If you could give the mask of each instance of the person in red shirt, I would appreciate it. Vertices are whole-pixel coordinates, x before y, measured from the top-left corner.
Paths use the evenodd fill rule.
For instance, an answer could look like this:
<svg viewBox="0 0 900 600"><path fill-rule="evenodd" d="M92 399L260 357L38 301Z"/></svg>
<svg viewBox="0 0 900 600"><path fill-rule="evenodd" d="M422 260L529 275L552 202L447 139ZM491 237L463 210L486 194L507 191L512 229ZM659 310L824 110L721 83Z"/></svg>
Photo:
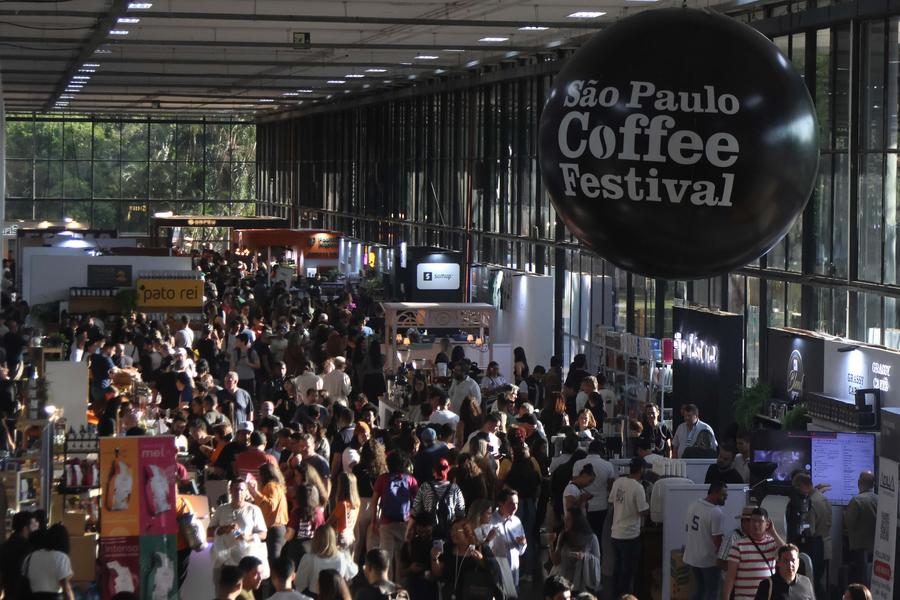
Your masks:
<svg viewBox="0 0 900 600"><path fill-rule="evenodd" d="M234 472L239 477L246 477L250 475L259 480L259 468L264 464L268 463L278 468L277 460L271 455L265 452L266 441L265 434L255 430L250 436L250 447L245 451L236 455L234 462Z"/></svg>

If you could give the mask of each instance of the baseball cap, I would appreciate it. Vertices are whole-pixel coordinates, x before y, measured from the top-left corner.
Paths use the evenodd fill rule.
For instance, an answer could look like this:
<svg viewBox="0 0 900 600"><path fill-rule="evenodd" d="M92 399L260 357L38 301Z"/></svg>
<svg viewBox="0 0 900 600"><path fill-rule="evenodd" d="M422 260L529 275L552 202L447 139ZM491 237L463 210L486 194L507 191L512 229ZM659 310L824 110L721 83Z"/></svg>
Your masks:
<svg viewBox="0 0 900 600"><path fill-rule="evenodd" d="M450 469L450 464L446 458L440 458L434 465L434 473L438 480L442 481L446 480L448 474Z"/></svg>
<svg viewBox="0 0 900 600"><path fill-rule="evenodd" d="M421 431L420 436L421 441L426 444L434 442L436 438L436 432L432 427L427 427Z"/></svg>
<svg viewBox="0 0 900 600"><path fill-rule="evenodd" d="M252 422L246 422L246 421L239 424L236 430L238 432L245 431L251 433L254 431L254 426Z"/></svg>

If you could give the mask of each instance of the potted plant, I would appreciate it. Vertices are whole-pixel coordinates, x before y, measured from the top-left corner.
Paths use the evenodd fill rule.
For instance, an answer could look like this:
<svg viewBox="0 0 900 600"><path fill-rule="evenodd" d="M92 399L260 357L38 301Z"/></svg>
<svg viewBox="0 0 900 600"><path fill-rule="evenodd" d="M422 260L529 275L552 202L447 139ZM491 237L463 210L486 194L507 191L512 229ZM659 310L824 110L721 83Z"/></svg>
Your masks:
<svg viewBox="0 0 900 600"><path fill-rule="evenodd" d="M754 416L762 412L766 402L771 398L771 389L769 385L765 383L757 381L754 385L747 387L740 388L738 392L738 396L733 405L734 413L734 420L743 430L748 431L753 428L753 420Z"/></svg>

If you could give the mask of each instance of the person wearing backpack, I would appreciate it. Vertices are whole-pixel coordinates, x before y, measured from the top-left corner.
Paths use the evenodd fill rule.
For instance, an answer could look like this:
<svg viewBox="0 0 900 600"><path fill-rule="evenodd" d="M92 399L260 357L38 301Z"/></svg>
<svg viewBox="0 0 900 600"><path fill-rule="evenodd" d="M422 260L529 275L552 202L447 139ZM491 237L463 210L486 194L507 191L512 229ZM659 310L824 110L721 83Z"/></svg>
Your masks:
<svg viewBox="0 0 900 600"><path fill-rule="evenodd" d="M412 512L413 518L423 515L432 515L433 538L443 540L448 537L450 524L457 518L465 516L465 500L459 487L454 483L448 481L450 466L447 458L441 458L435 464L433 470L433 479L421 485L413 503ZM412 521L410 521L410 527L407 533L407 540L411 537L413 532Z"/></svg>
<svg viewBox="0 0 900 600"><path fill-rule="evenodd" d="M373 486L372 511L372 523L373 533L379 541L379 547L388 553L391 570L395 580L399 573L400 551L405 540L413 502L419 487L415 478L407 473L407 458L399 452L395 451L387 456L388 473L378 476Z"/></svg>

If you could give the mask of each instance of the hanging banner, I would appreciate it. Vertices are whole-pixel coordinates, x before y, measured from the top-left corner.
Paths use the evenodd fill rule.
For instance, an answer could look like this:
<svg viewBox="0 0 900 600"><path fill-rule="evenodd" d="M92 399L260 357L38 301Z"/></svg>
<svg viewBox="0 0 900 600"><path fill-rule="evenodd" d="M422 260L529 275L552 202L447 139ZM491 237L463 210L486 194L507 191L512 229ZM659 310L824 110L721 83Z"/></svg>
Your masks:
<svg viewBox="0 0 900 600"><path fill-rule="evenodd" d="M201 309L203 305L204 291L204 284L202 280L196 279L138 279L137 284L137 308L149 310L157 309Z"/></svg>
<svg viewBox="0 0 900 600"><path fill-rule="evenodd" d="M818 166L818 130L814 106L803 80L773 43L757 31L731 17L683 7L640 12L603 29L569 58L554 82L540 120L540 162L545 184L562 221L579 240L619 267L639 274L669 279L693 279L726 273L763 255L781 239L801 213L813 189Z"/></svg>
<svg viewBox="0 0 900 600"><path fill-rule="evenodd" d="M173 436L143 436L120 438L100 438L100 467L102 486L100 557L101 599L108 600L120 592L133 592L142 600L177 600L176 503L176 483L175 478L176 450Z"/></svg>
<svg viewBox="0 0 900 600"><path fill-rule="evenodd" d="M893 600L893 594L896 566L896 542L898 503L897 489L898 473L900 465L895 461L881 456L879 465L878 484L878 508L871 580L871 593L874 600Z"/></svg>

